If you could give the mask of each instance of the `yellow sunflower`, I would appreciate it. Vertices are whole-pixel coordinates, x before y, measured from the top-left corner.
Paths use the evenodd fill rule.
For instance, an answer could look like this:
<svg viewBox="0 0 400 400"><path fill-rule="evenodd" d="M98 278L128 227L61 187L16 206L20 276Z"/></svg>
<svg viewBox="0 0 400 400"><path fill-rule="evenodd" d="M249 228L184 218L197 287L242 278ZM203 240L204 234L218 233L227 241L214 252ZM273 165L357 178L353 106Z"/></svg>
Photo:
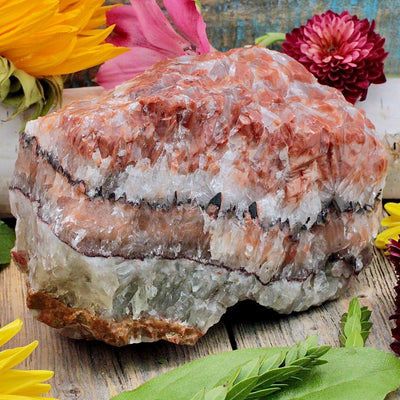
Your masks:
<svg viewBox="0 0 400 400"><path fill-rule="evenodd" d="M28 357L37 346L38 342L36 341L26 346L2 351L0 353L0 400L57 400L39 396L46 393L50 390L51 386L42 382L48 380L53 376L53 372L49 371L19 370L13 369L16 365ZM22 321L19 319L0 329L0 347L10 340L22 327Z"/></svg>
<svg viewBox="0 0 400 400"><path fill-rule="evenodd" d="M17 109L12 117L36 104L36 110L32 118L46 114L51 107L54 101L60 102L63 85L61 76L95 66L121 54L129 49L115 46L104 41L113 30L113 26L103 29L99 28L106 25L106 11L114 6L102 6L104 0L0 0L0 101Z"/></svg>
<svg viewBox="0 0 400 400"><path fill-rule="evenodd" d="M101 6L105 0L0 0L1 21L0 32L0 55L13 63L15 67L34 77L41 77L67 74L92 67L123 53L127 49L115 47L111 44L103 42L112 31L113 26L103 29L97 29L106 23L106 12L110 7Z"/></svg>
<svg viewBox="0 0 400 400"><path fill-rule="evenodd" d="M389 239L393 239L398 240L400 232L400 203L386 203L384 207L389 214L389 216L382 219L381 225L388 228L381 232L377 237L375 243L376 247L382 249L386 249L386 244L389 243Z"/></svg>

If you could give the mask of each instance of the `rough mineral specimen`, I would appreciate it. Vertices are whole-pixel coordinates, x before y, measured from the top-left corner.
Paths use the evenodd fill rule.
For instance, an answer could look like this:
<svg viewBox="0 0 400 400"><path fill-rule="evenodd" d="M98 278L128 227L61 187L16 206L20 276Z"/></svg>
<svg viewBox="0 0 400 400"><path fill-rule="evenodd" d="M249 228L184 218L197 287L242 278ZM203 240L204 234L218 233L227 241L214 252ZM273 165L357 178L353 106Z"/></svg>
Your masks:
<svg viewBox="0 0 400 400"><path fill-rule="evenodd" d="M96 99L76 102L58 112L29 123L20 140L19 154L10 195L13 212L17 219L17 240L13 255L22 270L26 272L28 287L28 305L39 319L71 337L102 340L115 345L162 339L181 344L193 343L218 321L227 308L244 299L252 299L281 313L303 310L338 296L348 283L370 260L370 242L377 230L381 193L387 164L385 152L365 114L347 102L337 90L319 84L305 68L286 55L256 46L223 53L215 52L197 56L186 56L159 63L141 75Z"/></svg>

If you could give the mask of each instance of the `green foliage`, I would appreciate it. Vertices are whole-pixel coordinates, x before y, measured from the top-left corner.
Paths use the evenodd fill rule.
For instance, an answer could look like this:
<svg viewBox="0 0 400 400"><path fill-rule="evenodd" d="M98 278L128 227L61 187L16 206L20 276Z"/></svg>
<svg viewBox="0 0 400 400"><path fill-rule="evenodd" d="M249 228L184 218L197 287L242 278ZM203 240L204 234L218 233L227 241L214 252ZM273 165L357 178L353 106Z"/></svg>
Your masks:
<svg viewBox="0 0 400 400"><path fill-rule="evenodd" d="M15 239L15 235L14 230L8 227L4 222L0 220L0 264L7 264L10 262L11 258L10 251L14 245Z"/></svg>
<svg viewBox="0 0 400 400"><path fill-rule="evenodd" d="M371 313L365 306L361 308L356 298L351 301L348 312L343 315L341 322L343 333L340 340L345 347L331 350L329 346L317 346L317 336L310 337L290 348L257 348L232 351L209 356L184 365L172 371L154 378L133 391L121 393L111 400L270 400L383 400L389 392L396 390L400 384L400 360L392 355L374 348L363 347L372 325L369 321Z"/></svg>
<svg viewBox="0 0 400 400"><path fill-rule="evenodd" d="M340 324L343 332L339 337L340 343L342 347L363 347L369 335L372 324L369 320L372 312L366 307L361 307L357 298L356 297L351 300L348 312L343 314Z"/></svg>
<svg viewBox="0 0 400 400"><path fill-rule="evenodd" d="M34 109L30 119L34 119L48 113L55 101L61 105L63 85L63 81L61 77L55 76L38 79L15 67L12 62L0 56L0 102L12 107L16 110L9 119L13 118L20 113L34 106Z"/></svg>
<svg viewBox="0 0 400 400"><path fill-rule="evenodd" d="M385 398L386 394L396 389L400 382L400 360L392 355L373 348L363 347L330 349L324 356L325 364L314 366L307 374L307 379L289 382L287 387L274 393L265 392L269 397L257 397L262 399L275 400L341 400L345 399L358 400L381 400ZM154 378L135 390L119 394L112 400L194 400L227 399L222 397L225 392L221 387L222 380L236 379L235 374L238 370L244 368L250 370L251 364L260 359L271 362L278 359L282 353L286 353L289 349L277 348L255 348L232 351L209 356L184 365L172 371ZM251 393L247 399L257 399ZM225 369L227 365L232 368L230 372Z"/></svg>
<svg viewBox="0 0 400 400"><path fill-rule="evenodd" d="M271 33L267 33L264 35L255 39L255 44L258 45L262 46L267 47L271 45L276 42L280 42L285 41L285 35L284 33L276 32L269 32Z"/></svg>
<svg viewBox="0 0 400 400"><path fill-rule="evenodd" d="M213 388L208 392L203 389L196 393L191 400L202 399L208 399L209 394L213 400L214 393L218 393L218 399L227 400L243 400L265 398L274 393L279 391L290 382L296 380L301 380L301 377L315 365L320 365L326 362L318 358L330 350L330 346L317 347L317 337L313 336L287 350L271 356L260 356L253 359L239 367L234 369Z"/></svg>

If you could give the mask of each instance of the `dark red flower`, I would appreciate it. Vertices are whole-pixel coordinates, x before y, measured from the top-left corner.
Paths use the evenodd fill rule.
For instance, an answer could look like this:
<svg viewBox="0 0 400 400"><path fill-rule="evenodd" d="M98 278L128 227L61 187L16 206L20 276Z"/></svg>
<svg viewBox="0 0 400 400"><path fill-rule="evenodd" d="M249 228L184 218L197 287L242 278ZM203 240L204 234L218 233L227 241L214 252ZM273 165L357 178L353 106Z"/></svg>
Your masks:
<svg viewBox="0 0 400 400"><path fill-rule="evenodd" d="M370 23L367 19L359 20L357 16L351 16L348 11L344 11L340 15L330 10L321 15L316 15L303 26L295 29L290 33L286 34L286 40L283 44L283 51L300 62L311 72L315 75L320 83L335 87L342 91L345 98L353 104L359 99L365 100L368 88L371 83L378 84L386 81L383 69L383 62L388 54L383 47L385 40L378 34L374 32L375 20Z"/></svg>
<svg viewBox="0 0 400 400"><path fill-rule="evenodd" d="M395 314L390 317L391 319L395 320L395 328L392 329L392 335L395 341L391 346L393 351L400 355L400 235L397 241L393 239L389 239L390 244L387 244L389 254L388 258L391 261L395 268L397 279L397 284L395 287L396 296L395 299L395 303L396 309Z"/></svg>

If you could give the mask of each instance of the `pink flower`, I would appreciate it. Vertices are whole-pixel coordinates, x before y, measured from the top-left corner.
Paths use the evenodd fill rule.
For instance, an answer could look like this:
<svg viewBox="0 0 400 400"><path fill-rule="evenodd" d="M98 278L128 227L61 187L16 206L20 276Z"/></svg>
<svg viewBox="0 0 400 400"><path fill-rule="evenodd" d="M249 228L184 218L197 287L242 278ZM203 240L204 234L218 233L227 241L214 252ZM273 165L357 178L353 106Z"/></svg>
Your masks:
<svg viewBox="0 0 400 400"><path fill-rule="evenodd" d="M108 41L116 46L128 47L132 50L108 61L101 66L96 77L97 82L105 88L110 89L144 71L156 62L164 59L173 58L186 54L200 54L208 52L211 48L206 35L206 26L203 20L194 0L162 0L172 22L182 35L176 32L158 5L155 0L130 0L131 6L114 7L107 12L107 25L115 25L113 33Z"/></svg>
<svg viewBox="0 0 400 400"><path fill-rule="evenodd" d="M360 20L355 16L351 16L348 11L344 11L340 15L329 10L325 14L317 15L307 21L306 25L295 29L290 33L286 35L286 40L283 44L283 51L303 64L311 72L315 75L320 83L335 87L342 91L345 98L353 104L359 99L365 100L368 88L371 83L378 84L386 81L383 69L383 62L388 54L383 47L385 40L378 34L374 32L375 21L370 22L366 19Z"/></svg>

